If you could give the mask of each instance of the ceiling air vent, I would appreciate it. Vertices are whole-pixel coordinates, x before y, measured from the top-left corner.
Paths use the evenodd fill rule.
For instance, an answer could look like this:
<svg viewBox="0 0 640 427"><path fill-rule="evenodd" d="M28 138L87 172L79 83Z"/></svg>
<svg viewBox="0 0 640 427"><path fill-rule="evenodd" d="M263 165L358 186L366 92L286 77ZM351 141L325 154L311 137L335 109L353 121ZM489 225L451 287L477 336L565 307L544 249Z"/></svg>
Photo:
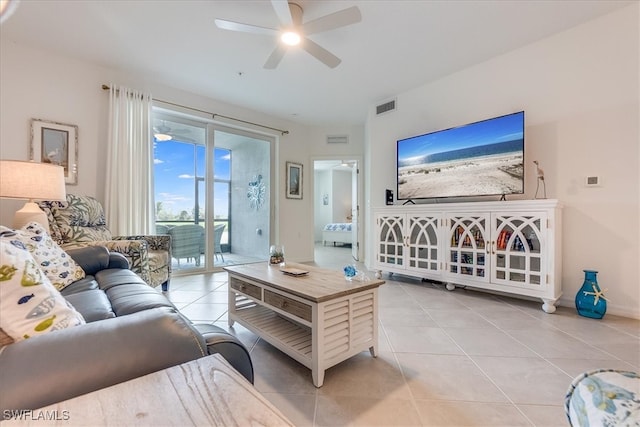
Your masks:
<svg viewBox="0 0 640 427"><path fill-rule="evenodd" d="M396 100L394 99L379 105L376 108L376 115L378 115L392 111L396 109Z"/></svg>
<svg viewBox="0 0 640 427"><path fill-rule="evenodd" d="M348 143L349 139L348 135L328 135L327 138L327 143L333 144L334 143Z"/></svg>

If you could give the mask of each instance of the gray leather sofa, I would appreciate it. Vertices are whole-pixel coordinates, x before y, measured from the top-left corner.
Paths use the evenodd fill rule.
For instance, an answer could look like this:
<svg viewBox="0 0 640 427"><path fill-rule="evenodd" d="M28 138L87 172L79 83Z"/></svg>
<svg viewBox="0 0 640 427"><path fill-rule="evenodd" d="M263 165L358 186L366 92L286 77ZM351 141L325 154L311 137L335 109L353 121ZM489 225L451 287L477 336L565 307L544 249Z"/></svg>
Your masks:
<svg viewBox="0 0 640 427"><path fill-rule="evenodd" d="M104 247L95 246L66 251L85 269L87 277L71 284L62 290L63 295L85 318L86 324L53 332L7 345L0 349L0 418L7 410L36 409L214 353L219 353L249 381L253 383L253 368L249 354L243 344L231 334L213 325L195 325L182 315L164 295L149 286L128 268L128 262L121 254L111 253Z"/></svg>

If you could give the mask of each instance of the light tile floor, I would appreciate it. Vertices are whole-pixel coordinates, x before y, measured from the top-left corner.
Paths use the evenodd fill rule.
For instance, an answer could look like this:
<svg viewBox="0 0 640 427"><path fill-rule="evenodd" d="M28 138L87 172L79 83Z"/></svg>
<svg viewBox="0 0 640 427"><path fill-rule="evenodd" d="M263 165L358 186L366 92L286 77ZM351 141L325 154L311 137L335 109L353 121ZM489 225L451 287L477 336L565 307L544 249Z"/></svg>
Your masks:
<svg viewBox="0 0 640 427"><path fill-rule="evenodd" d="M579 317L573 308L560 307L554 315L543 313L540 303L460 289L450 292L440 285L400 276L385 276L386 284L379 289L380 329L379 357L375 358L364 352L328 370L323 387L314 388L310 371L236 323L232 329L227 326L227 273L212 273L173 278L168 296L183 313L196 323L215 323L239 337L250 350L255 370L255 387L272 402L298 426L481 426L568 426L563 407L563 399L571 380L583 371L599 368L610 368L640 371L640 321L607 314L601 321ZM351 249L317 246L315 263L321 267L340 269L351 260Z"/></svg>

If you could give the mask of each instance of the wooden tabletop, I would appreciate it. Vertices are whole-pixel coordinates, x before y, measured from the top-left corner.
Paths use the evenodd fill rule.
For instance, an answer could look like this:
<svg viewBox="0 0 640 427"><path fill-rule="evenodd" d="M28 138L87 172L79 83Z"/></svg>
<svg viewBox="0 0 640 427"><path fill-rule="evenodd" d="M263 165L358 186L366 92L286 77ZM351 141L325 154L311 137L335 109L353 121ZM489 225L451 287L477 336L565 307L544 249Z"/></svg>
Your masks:
<svg viewBox="0 0 640 427"><path fill-rule="evenodd" d="M235 266L223 267L224 270L261 283L297 296L304 299L317 303L330 300L380 286L386 281L376 279L347 281L342 270L332 270L301 264L287 262L285 267L308 271L308 274L299 276L291 276L283 273L278 265L270 266L266 261Z"/></svg>
<svg viewBox="0 0 640 427"><path fill-rule="evenodd" d="M149 426L294 426L291 422L236 371L218 353L176 366L33 411L21 420L6 420L1 422L2 427L15 425L26 426L122 426L126 425Z"/></svg>

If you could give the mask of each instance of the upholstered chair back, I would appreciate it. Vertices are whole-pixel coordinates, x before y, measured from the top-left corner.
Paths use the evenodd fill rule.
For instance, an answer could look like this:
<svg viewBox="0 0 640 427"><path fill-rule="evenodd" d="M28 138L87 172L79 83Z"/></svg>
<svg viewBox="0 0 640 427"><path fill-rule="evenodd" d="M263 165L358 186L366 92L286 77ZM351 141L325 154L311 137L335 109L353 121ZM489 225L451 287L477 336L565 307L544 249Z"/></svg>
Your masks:
<svg viewBox="0 0 640 427"><path fill-rule="evenodd" d="M102 206L100 202L94 198L89 196L79 196L71 194L67 194L67 200L63 202L52 201L40 202L40 206L47 213L52 237L61 244L76 242L76 243L108 240L112 240L112 235L106 224L105 214Z"/></svg>

